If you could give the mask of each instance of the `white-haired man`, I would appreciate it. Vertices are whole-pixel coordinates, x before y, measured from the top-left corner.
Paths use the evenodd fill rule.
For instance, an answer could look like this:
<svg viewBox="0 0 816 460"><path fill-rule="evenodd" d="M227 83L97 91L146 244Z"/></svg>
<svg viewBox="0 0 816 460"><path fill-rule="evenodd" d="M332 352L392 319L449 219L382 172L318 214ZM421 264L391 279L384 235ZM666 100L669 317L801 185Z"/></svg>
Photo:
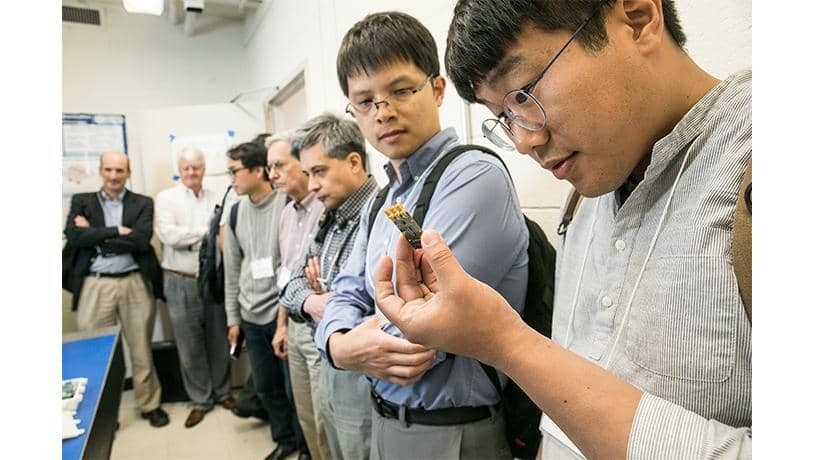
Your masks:
<svg viewBox="0 0 816 460"><path fill-rule="evenodd" d="M162 264L167 304L180 359L183 383L191 402L192 409L185 422L185 427L190 428L203 420L205 414L217 403L229 409L234 407L234 400L230 394L228 344L226 338L226 318L224 309L203 303L197 292L196 279L198 268L198 254L203 236L207 233L211 212L219 198L218 194L202 186L205 169L204 153L194 148L185 148L179 153L178 160L179 184L158 194L156 198L155 232L163 245Z"/></svg>

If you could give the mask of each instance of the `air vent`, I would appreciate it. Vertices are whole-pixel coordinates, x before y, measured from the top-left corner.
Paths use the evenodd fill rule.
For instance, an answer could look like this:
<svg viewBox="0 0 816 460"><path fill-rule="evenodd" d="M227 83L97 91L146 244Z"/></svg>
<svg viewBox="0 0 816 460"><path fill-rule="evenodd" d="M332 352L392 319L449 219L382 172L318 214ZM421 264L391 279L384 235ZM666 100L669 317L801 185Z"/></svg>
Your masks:
<svg viewBox="0 0 816 460"><path fill-rule="evenodd" d="M95 9L82 8L67 6L62 6L62 18L63 22L67 22L99 26L101 25L100 16L100 11Z"/></svg>

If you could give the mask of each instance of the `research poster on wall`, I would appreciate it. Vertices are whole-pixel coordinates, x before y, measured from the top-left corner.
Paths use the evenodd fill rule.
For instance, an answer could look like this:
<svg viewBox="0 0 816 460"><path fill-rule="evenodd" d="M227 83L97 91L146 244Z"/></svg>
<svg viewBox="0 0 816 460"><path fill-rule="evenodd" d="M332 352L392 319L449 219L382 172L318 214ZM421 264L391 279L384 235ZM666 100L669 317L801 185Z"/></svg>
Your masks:
<svg viewBox="0 0 816 460"><path fill-rule="evenodd" d="M69 199L73 194L98 190L102 184L98 172L100 155L105 152L116 151L127 153L127 148L124 115L116 114L89 114L63 113L63 167L62 171L63 181L62 191L64 199Z"/></svg>

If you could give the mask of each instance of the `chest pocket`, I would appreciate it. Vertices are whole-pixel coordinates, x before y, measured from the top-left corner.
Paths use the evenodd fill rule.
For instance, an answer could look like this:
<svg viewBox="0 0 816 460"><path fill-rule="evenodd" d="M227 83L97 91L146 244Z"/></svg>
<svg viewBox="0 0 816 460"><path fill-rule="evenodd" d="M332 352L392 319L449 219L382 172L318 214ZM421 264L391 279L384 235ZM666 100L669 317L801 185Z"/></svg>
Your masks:
<svg viewBox="0 0 816 460"><path fill-rule="evenodd" d="M633 362L652 373L671 378L702 382L723 382L733 374L736 356L736 321L743 312L730 254L731 234L726 228L668 228L655 250L655 254L649 262L633 302L625 352Z"/></svg>

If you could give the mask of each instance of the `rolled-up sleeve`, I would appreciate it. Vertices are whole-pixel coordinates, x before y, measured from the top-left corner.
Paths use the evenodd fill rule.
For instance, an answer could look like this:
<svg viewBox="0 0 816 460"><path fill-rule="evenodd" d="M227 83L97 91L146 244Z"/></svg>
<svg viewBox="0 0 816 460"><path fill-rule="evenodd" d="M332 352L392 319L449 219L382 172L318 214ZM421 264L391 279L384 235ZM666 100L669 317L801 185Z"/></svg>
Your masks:
<svg viewBox="0 0 816 460"><path fill-rule="evenodd" d="M709 420L678 405L645 392L639 404L634 420L629 440L627 457L631 459L658 458L698 458L743 459L752 457L752 427L732 427L713 420Z"/></svg>
<svg viewBox="0 0 816 460"><path fill-rule="evenodd" d="M365 317L374 314L374 300L367 291L365 283L366 249L368 238L366 231L368 223L368 210L371 205L370 199L363 211L351 254L332 283L331 288L332 294L327 301L322 319L318 325L315 335L315 341L321 353L326 357L326 345L330 336L337 331L351 329L361 323Z"/></svg>
<svg viewBox="0 0 816 460"><path fill-rule="evenodd" d="M289 281L285 286L283 290L280 302L288 312L291 318L297 321L309 321L303 311L303 306L307 298L316 293L305 275L305 269L307 261L310 255L306 254L295 268Z"/></svg>

